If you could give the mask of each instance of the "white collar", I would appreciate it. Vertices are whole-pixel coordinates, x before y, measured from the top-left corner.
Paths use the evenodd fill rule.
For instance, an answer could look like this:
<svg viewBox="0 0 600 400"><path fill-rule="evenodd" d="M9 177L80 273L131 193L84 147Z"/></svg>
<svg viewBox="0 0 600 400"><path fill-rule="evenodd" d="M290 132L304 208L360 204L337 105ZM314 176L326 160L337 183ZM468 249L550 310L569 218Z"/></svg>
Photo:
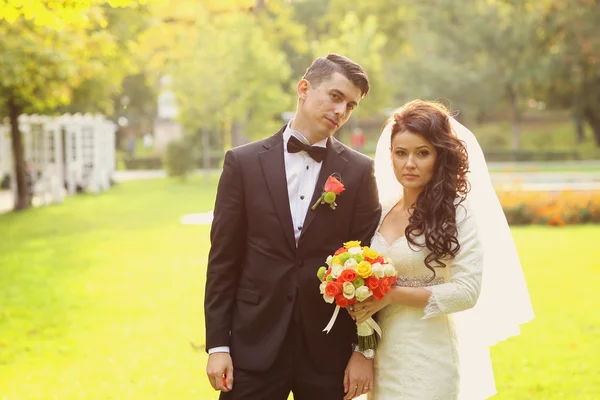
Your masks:
<svg viewBox="0 0 600 400"><path fill-rule="evenodd" d="M291 126L293 119L288 122L288 123L283 133L284 146L287 146L287 143L292 135L294 136L303 143L310 145L310 143L304 135L298 131L292 129ZM316 146L326 148L327 144L328 138L325 138L313 144L312 146Z"/></svg>

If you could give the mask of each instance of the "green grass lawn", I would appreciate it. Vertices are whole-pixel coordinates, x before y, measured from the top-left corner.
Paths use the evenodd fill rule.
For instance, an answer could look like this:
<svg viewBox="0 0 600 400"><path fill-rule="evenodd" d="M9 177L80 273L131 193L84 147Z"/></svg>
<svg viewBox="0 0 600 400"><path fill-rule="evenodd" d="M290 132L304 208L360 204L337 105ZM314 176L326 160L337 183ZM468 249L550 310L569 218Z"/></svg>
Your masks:
<svg viewBox="0 0 600 400"><path fill-rule="evenodd" d="M206 357L204 351L194 351L190 343L204 344L203 297L209 226L181 226L178 221L183 214L210 211L214 202L215 185L204 186L200 177L185 182L161 180L122 184L99 196L86 195L69 198L61 205L0 216L0 400L49 399L217 399L217 394L209 386L204 373ZM497 345L492 351L500 399L600 399L600 295L600 247L594 243L600 236L600 225L566 228L531 227L514 229L536 313L536 319L524 327L522 335Z"/></svg>

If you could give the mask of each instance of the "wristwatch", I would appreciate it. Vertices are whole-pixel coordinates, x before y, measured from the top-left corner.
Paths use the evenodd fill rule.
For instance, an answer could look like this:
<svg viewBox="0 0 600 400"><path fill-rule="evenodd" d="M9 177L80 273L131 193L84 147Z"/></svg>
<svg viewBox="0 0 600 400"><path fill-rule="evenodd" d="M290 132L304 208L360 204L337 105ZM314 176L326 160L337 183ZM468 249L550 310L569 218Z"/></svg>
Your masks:
<svg viewBox="0 0 600 400"><path fill-rule="evenodd" d="M358 352L362 354L366 359L373 359L375 355L375 350L373 349L360 350L359 346L357 344L353 344L352 347L353 352Z"/></svg>

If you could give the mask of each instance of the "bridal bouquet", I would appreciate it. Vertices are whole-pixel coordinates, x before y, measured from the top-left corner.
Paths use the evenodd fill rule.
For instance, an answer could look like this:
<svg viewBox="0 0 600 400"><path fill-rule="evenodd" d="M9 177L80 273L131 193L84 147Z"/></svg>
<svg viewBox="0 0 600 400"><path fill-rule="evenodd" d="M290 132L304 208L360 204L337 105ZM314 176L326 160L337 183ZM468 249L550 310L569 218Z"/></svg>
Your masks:
<svg viewBox="0 0 600 400"><path fill-rule="evenodd" d="M379 301L388 292L397 279L397 272L389 259L385 258L372 249L366 246L361 247L360 241L351 241L346 243L331 256L326 259L327 267L323 266L318 271L317 276L321 282L320 291L325 301L331 304L335 302L336 307L332 317L324 331L329 333L335 322L341 307L346 307L357 302L361 302L372 296ZM358 339L358 346L361 351L370 350L375 350L377 346L376 331L381 337L381 329L373 319L371 318L357 325Z"/></svg>

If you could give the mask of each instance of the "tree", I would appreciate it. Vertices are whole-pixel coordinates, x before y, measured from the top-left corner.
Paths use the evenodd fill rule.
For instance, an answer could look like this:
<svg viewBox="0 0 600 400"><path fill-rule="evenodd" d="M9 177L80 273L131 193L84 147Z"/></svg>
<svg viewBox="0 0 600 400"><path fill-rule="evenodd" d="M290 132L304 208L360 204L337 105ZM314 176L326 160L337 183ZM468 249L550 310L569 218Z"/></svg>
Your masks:
<svg viewBox="0 0 600 400"><path fill-rule="evenodd" d="M583 0L566 0L557 2L551 8L545 23L545 29L551 33L554 39L552 46L548 49L553 53L552 72L551 79L547 80L542 90L546 100L551 106L572 108L576 120L586 120L592 129L596 145L600 147L600 28L597 22L600 18L600 6L597 1ZM580 135L578 139L583 140Z"/></svg>
<svg viewBox="0 0 600 400"><path fill-rule="evenodd" d="M282 42L292 43L297 33L283 34L284 39L277 38L277 21L272 14L290 17L282 7L276 8L277 2L268 2L259 8L247 8L228 3L218 3L223 6L216 10L211 2L184 1L176 10L156 4L153 12L158 23L145 34L144 40L146 53L155 70L172 77L172 87L177 97L180 110L180 119L188 132L220 132L224 148L238 145L251 138L255 138L269 133L281 124L280 113L289 109L291 98L283 91L289 85L290 71L284 52L278 47Z"/></svg>
<svg viewBox="0 0 600 400"><path fill-rule="evenodd" d="M28 208L27 195L26 172L23 147L17 117L22 113L46 112L68 102L76 88L88 79L99 76L109 77L118 83L128 68L106 68L106 64L118 57L119 46L116 37L103 28L107 26L106 7L119 6L136 6L132 0L112 0L108 3L101 0L86 2L75 2L68 6L58 2L28 2L21 7L3 4L0 13L0 34L3 39L0 45L0 68L3 72L0 82L0 100L5 103L11 126L11 133L17 190L15 210Z"/></svg>
<svg viewBox="0 0 600 400"><path fill-rule="evenodd" d="M455 3L438 0L429 0L415 6L416 14L409 28L411 32L411 49L415 55L410 57L413 61L404 71L410 86L423 85L429 88L428 92L456 99L461 105L482 112L494 106L502 98L509 107L512 123L512 145L515 150L520 148L519 125L522 105L532 92L535 83L547 79L551 57L547 51L549 36L537 27L542 23L550 5L549 1L483 0L474 1L467 7L460 7Z"/></svg>

